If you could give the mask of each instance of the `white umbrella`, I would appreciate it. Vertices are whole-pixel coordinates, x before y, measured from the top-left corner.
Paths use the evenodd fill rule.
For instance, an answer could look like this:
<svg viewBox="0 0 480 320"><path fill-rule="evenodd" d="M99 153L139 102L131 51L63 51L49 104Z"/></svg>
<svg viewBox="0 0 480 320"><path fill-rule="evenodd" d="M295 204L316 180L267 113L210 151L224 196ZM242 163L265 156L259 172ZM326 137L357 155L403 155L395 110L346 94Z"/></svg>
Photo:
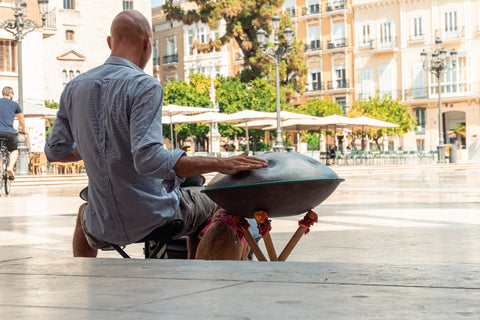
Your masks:
<svg viewBox="0 0 480 320"><path fill-rule="evenodd" d="M195 107L187 106L183 106L172 104L168 104L170 105L163 105L162 108L162 117L166 117L168 116L170 120L174 120L171 118L174 117L172 116L193 114L207 112L211 112L212 110L211 108ZM170 121L170 130L172 141L172 150L176 141L175 140L173 136L173 123L174 122ZM166 122L162 120L162 123L166 123Z"/></svg>
<svg viewBox="0 0 480 320"><path fill-rule="evenodd" d="M58 110L56 109L47 108L42 105L36 104L29 102L24 101L23 110L23 114L25 118L37 118L54 119L56 116Z"/></svg>
<svg viewBox="0 0 480 320"><path fill-rule="evenodd" d="M376 128L389 128L398 127L399 125L384 121L368 117L369 116L359 116L361 117L351 118L354 122L354 126L359 127L363 129Z"/></svg>

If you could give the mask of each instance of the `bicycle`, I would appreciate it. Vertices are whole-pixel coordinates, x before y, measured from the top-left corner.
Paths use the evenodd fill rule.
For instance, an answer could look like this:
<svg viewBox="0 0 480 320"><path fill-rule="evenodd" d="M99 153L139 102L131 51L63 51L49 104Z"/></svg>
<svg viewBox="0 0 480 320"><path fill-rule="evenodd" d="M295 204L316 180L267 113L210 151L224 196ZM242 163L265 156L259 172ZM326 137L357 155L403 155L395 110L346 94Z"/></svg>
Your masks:
<svg viewBox="0 0 480 320"><path fill-rule="evenodd" d="M7 168L9 160L9 152L7 148L7 139L3 138L0 138L0 165L1 163L0 172L0 195L1 195L3 191L1 190L5 190L5 194L7 195L10 193L11 187L11 180L13 180L13 178L8 176Z"/></svg>

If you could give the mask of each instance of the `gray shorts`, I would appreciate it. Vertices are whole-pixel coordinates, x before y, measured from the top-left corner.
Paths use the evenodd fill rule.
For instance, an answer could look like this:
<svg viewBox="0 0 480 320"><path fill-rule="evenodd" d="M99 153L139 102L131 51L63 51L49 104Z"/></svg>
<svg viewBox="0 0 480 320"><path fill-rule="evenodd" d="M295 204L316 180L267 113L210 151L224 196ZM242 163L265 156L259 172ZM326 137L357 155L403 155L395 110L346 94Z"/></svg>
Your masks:
<svg viewBox="0 0 480 320"><path fill-rule="evenodd" d="M180 189L180 202L179 206L170 220L177 219L184 221L184 229L175 237L177 238L191 235L200 230L209 217L213 214L215 207L215 203L205 194L200 192L204 187L189 187ZM86 220L85 213L87 206L85 206L81 213L81 221L83 230L90 247L95 249L112 250L113 248L111 244L98 239L91 235L86 227Z"/></svg>

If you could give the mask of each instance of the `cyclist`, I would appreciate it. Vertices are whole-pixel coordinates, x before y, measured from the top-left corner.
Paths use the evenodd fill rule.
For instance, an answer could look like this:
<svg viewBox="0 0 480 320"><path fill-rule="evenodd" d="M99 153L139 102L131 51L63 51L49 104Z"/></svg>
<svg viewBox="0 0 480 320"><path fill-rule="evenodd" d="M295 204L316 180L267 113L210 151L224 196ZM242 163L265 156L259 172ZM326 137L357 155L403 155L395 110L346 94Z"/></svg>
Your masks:
<svg viewBox="0 0 480 320"><path fill-rule="evenodd" d="M20 128L19 133L25 134L24 127L25 129L25 122L23 113L18 103L13 101L14 92L12 88L8 86L5 86L2 91L3 98L0 98L0 138L7 138L7 148L9 152L9 161L7 169L9 178L14 179L14 173L13 169L18 157L18 152L17 148L18 142L15 128L14 130L13 124L15 117L19 120Z"/></svg>

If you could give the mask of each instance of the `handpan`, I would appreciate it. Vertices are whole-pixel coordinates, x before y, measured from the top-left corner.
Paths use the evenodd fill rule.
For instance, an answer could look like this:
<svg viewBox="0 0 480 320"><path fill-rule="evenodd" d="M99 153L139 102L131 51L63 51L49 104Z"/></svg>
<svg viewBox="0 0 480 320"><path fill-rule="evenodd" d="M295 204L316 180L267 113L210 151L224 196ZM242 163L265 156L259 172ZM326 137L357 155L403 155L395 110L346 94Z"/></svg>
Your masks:
<svg viewBox="0 0 480 320"><path fill-rule="evenodd" d="M344 179L339 178L334 171L319 161L307 156L294 152L267 152L256 157L267 160L269 164L267 168L243 171L233 175L217 174L205 188L202 192L206 193L213 201L223 208L230 214L249 218L253 218L256 211L261 210L266 211L269 217L277 217L297 215L312 209L324 201L337 187Z"/></svg>

